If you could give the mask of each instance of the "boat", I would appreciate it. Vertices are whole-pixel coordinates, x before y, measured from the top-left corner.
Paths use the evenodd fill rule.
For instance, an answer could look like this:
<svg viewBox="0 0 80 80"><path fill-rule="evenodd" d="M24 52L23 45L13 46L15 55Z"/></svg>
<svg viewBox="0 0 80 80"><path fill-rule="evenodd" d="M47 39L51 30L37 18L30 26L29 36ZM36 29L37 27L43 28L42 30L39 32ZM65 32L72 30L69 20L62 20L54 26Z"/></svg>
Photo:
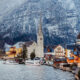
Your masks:
<svg viewBox="0 0 80 80"><path fill-rule="evenodd" d="M40 63L40 59L38 58L36 58L32 60L30 59L31 60L26 60L25 63L27 65L38 66L42 65Z"/></svg>
<svg viewBox="0 0 80 80"><path fill-rule="evenodd" d="M3 64L10 64L17 65L18 63L16 61L12 60L7 60L3 61Z"/></svg>
<svg viewBox="0 0 80 80"><path fill-rule="evenodd" d="M26 60L25 63L27 65L38 66L40 66L40 62L35 60Z"/></svg>

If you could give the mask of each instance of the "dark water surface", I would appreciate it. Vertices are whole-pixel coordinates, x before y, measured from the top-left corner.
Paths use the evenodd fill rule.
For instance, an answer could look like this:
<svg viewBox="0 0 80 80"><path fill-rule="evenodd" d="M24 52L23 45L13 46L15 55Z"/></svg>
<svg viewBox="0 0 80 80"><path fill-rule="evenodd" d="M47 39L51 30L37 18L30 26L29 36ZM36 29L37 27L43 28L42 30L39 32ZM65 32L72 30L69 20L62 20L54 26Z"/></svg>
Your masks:
<svg viewBox="0 0 80 80"><path fill-rule="evenodd" d="M43 66L34 66L20 65L10 65L2 64L2 62L0 62L0 80L75 80L73 74L69 73L70 72L65 72L61 70L55 69L53 67Z"/></svg>

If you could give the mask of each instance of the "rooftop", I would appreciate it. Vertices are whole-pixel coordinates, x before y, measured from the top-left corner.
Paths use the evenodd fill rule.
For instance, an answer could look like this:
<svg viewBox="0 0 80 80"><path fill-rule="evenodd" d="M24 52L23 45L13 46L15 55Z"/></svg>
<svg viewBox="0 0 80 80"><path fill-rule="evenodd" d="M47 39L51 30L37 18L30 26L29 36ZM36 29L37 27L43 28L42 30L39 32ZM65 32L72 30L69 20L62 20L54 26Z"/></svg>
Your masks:
<svg viewBox="0 0 80 80"><path fill-rule="evenodd" d="M30 42L26 42L25 45L28 47L34 43L34 41L28 41Z"/></svg>

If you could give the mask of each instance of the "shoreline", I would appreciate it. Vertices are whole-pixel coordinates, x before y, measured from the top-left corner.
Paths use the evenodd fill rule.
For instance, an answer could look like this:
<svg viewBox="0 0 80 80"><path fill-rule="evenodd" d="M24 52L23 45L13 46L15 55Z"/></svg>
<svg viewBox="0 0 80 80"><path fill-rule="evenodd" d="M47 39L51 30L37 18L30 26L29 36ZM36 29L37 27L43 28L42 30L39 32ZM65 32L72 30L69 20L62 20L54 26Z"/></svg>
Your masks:
<svg viewBox="0 0 80 80"><path fill-rule="evenodd" d="M57 66L53 64L53 67L57 69L58 69L69 72L73 74L76 80L80 80L78 76L74 71L74 70L69 69L71 68L61 67L57 67Z"/></svg>
<svg viewBox="0 0 80 80"><path fill-rule="evenodd" d="M51 67L55 67L53 68L57 69L67 72L65 71L72 73L73 74L75 79L78 80L80 80L78 76L75 72L75 70L71 70L70 67L68 67L58 66L54 64L50 64L47 63L43 64L43 65ZM2 60L1 58L0 60Z"/></svg>
<svg viewBox="0 0 80 80"><path fill-rule="evenodd" d="M75 72L75 71L70 69L70 68L63 67L59 67L53 64L54 65L49 64L45 64L43 65L54 67L55 69L59 69L66 72L66 71L69 72L73 74L75 79L78 80L80 80L78 76Z"/></svg>

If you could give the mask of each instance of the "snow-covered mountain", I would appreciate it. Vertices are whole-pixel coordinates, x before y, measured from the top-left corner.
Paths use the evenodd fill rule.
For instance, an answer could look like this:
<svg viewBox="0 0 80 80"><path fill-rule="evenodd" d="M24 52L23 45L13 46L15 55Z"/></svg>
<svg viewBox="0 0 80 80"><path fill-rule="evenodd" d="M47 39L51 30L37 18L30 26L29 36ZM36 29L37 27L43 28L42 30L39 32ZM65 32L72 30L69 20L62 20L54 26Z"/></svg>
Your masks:
<svg viewBox="0 0 80 80"><path fill-rule="evenodd" d="M74 42L77 34L78 34L79 30L80 30L79 25L80 19L78 10L79 8L78 4L79 6L79 0L75 1L77 0L65 0L67 1L63 0L26 0L26 2L15 9L8 15L4 17L2 21L0 23L0 32L1 38L3 42L3 43L14 44L19 41L24 41L35 40L36 42L36 35L39 24L40 16L41 13L42 15L42 25L44 36L44 41L45 45L52 44L50 45L57 44L61 44L59 43L66 44L64 43Z"/></svg>

